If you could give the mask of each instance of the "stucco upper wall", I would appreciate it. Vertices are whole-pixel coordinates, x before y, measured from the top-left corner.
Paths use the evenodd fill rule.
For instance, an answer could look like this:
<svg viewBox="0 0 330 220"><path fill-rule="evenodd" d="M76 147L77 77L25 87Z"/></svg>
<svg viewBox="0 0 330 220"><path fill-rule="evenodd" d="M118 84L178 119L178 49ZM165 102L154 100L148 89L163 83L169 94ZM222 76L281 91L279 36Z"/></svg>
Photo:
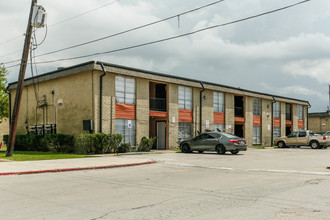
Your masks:
<svg viewBox="0 0 330 220"><path fill-rule="evenodd" d="M62 77L37 83L35 88L33 85L25 85L23 91L17 129L17 134L25 134L30 126L37 124L57 124L57 133L61 133L78 135L84 133L83 128L83 120L88 120L93 119L93 84L92 71L86 71L74 75L72 74ZM47 104L44 108L37 108L35 93L37 91L37 96ZM12 109L13 107L16 91L16 89L11 89Z"/></svg>

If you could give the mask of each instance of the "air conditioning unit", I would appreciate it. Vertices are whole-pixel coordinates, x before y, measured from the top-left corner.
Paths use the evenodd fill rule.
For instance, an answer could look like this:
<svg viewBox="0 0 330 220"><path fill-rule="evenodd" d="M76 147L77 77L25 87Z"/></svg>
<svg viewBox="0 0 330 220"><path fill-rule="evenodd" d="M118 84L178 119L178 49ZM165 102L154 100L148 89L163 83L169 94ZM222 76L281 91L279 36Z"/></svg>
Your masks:
<svg viewBox="0 0 330 220"><path fill-rule="evenodd" d="M31 19L31 23L32 27L38 28L43 27L44 27L46 23L46 19L47 15L45 9L40 5L35 5L33 8L32 18Z"/></svg>

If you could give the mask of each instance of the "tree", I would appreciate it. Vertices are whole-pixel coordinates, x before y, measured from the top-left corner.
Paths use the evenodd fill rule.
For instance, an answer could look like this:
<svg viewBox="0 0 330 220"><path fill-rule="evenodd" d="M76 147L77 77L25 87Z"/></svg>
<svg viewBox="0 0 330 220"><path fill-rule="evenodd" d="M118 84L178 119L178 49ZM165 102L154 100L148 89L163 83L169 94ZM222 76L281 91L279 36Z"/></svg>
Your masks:
<svg viewBox="0 0 330 220"><path fill-rule="evenodd" d="M7 79L6 76L8 75L8 71L4 66L0 65L0 124L4 118L8 118L9 114L9 97L5 90L6 88Z"/></svg>

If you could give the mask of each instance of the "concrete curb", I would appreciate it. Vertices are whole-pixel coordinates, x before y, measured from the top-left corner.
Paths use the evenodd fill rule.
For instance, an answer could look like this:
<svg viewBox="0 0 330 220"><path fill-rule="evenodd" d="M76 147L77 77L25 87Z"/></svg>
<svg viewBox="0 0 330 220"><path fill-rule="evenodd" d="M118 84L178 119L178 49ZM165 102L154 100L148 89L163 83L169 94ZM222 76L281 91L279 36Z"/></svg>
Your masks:
<svg viewBox="0 0 330 220"><path fill-rule="evenodd" d="M152 161L136 163L120 164L111 165L101 166L82 167L72 168L64 168L54 169L42 170L28 171L14 172L10 172L0 173L0 176L17 175L35 174L44 173L64 172L73 171L88 170L101 169L116 168L121 167L125 167L134 166L152 164L157 162L154 160L152 160Z"/></svg>

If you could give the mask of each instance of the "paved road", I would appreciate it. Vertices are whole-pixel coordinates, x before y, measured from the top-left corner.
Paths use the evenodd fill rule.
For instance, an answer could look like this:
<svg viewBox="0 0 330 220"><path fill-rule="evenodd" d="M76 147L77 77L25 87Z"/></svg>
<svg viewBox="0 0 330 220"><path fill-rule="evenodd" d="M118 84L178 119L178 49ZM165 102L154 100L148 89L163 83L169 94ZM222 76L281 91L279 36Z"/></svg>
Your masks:
<svg viewBox="0 0 330 220"><path fill-rule="evenodd" d="M0 219L330 219L330 171L325 168L330 165L330 150L313 150L307 149L280 149L252 150L235 155L218 155L213 153L193 154L172 153L122 156L128 159L153 159L160 162L153 164L133 167L99 170L12 176L0 176L0 202L2 210Z"/></svg>

